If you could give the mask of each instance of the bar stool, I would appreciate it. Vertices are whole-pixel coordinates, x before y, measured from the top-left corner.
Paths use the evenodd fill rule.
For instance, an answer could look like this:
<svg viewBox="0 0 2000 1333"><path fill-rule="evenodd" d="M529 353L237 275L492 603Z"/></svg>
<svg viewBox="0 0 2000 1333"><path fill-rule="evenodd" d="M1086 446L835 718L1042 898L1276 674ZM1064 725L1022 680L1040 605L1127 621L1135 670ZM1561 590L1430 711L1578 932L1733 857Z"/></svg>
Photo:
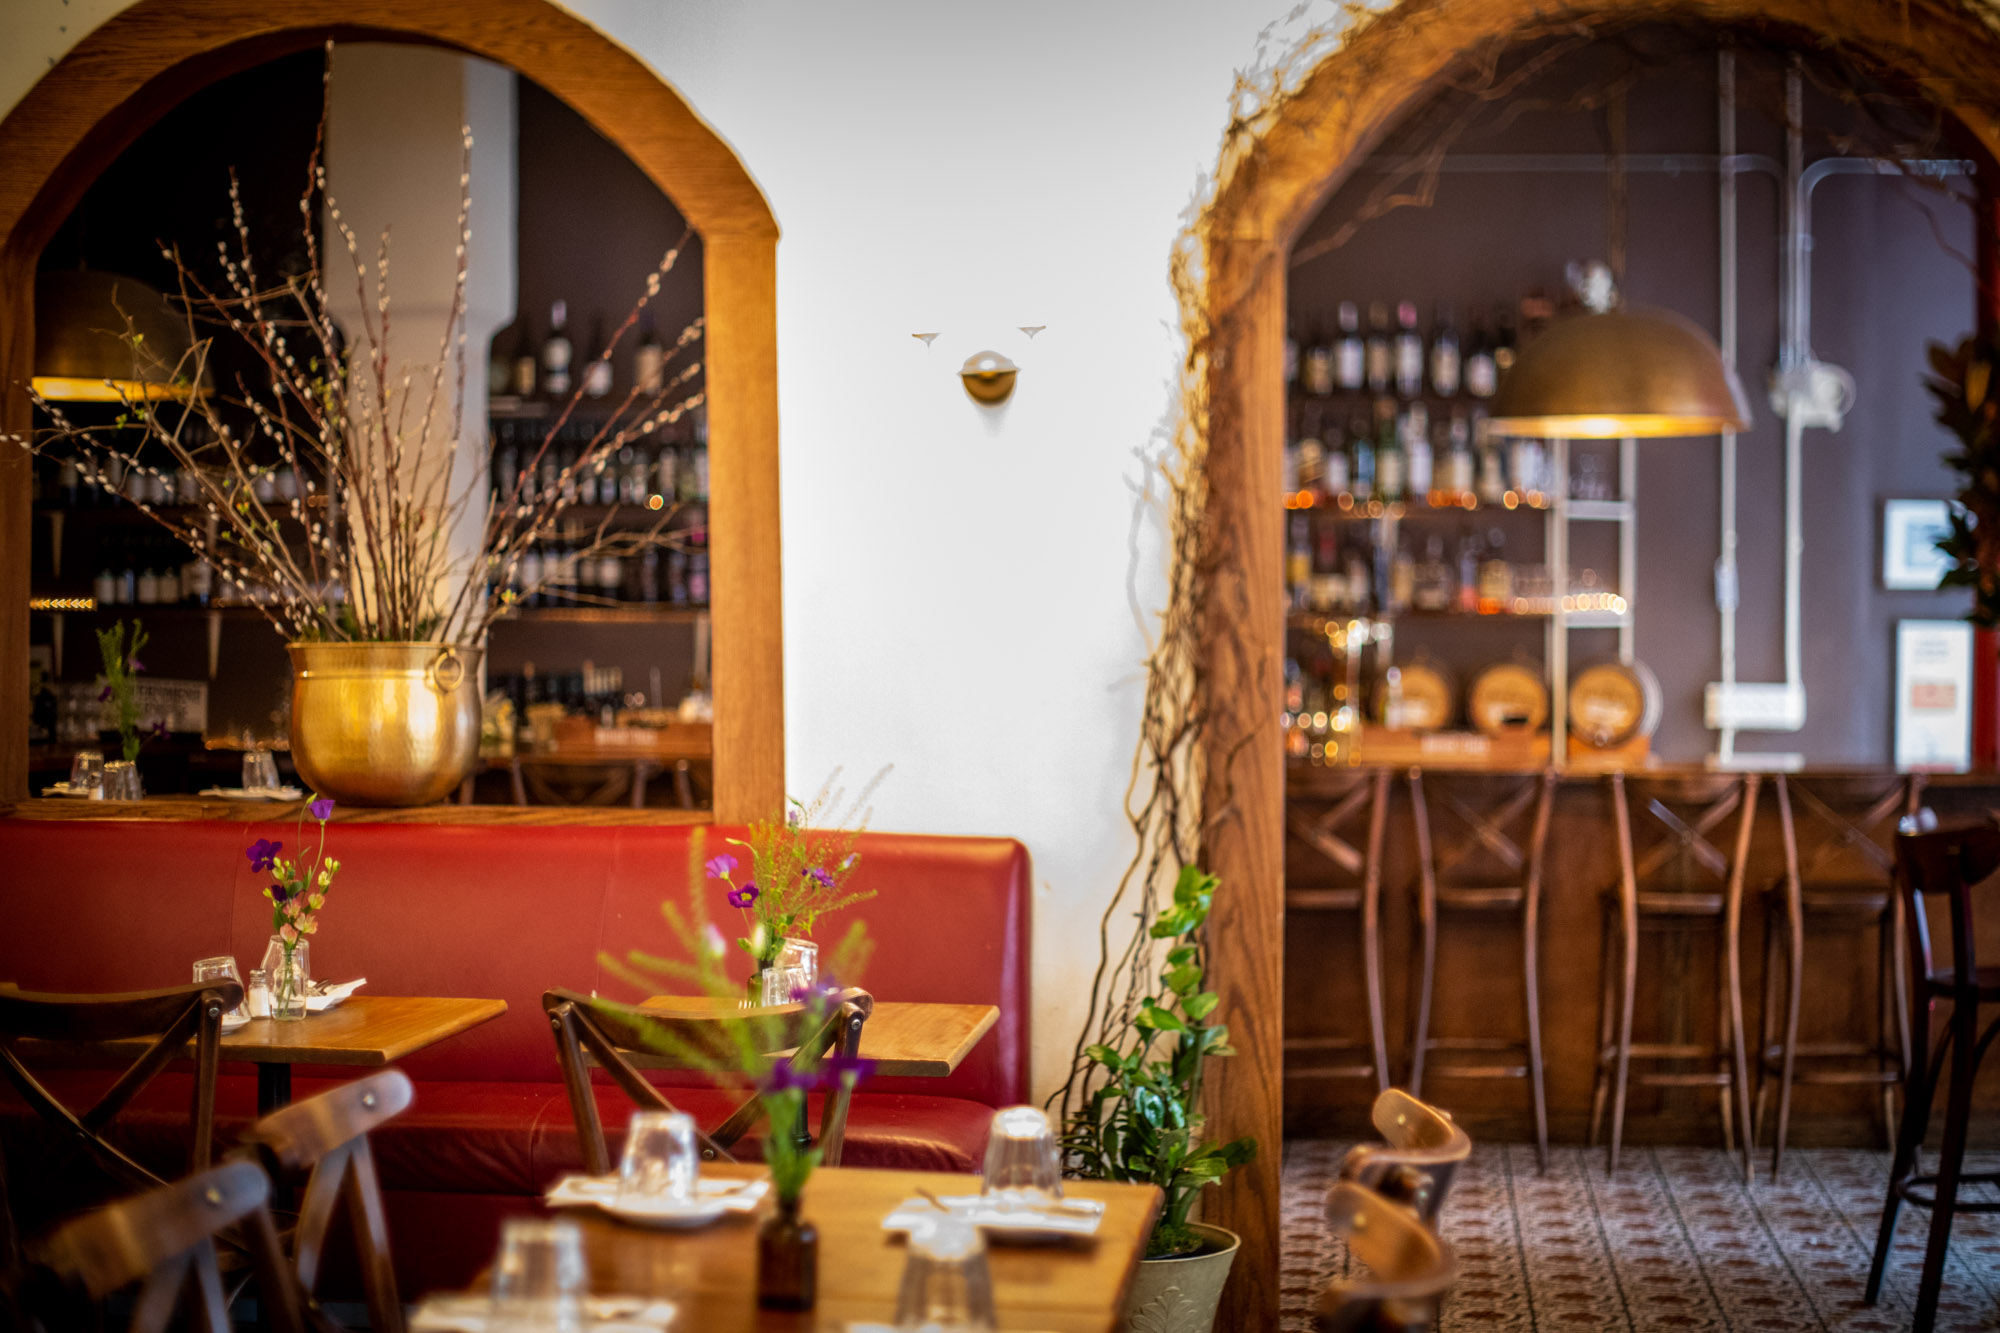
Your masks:
<svg viewBox="0 0 2000 1333"><path fill-rule="evenodd" d="M1519 1078L1529 1082L1540 1166L1547 1169L1548 1137L1541 1032L1538 940L1542 881L1556 779L1553 769L1520 777L1458 776L1438 785L1439 804L1454 815L1462 828L1462 837L1435 841L1422 772L1414 769L1409 775L1419 872L1419 974L1415 989L1410 1047L1409 1093L1420 1097L1431 1051L1522 1055L1519 1063L1440 1062L1428 1071L1432 1076L1474 1079ZM1430 1033L1439 922L1445 912L1520 924L1526 1021L1526 1040L1490 1036L1432 1037ZM1463 868L1483 862L1489 869L1484 883L1460 878ZM1465 799L1463 788L1479 788L1478 806ZM1512 830L1526 822L1525 842L1517 841Z"/></svg>
<svg viewBox="0 0 2000 1333"><path fill-rule="evenodd" d="M2000 890L2000 828L1985 823L1938 831L1934 817L1927 811L1908 820L1896 840L1897 885L1907 924L1909 1006L1915 1024L1909 1048L1911 1065L1886 1197L1863 1300L1870 1305L1877 1300L1900 1208L1904 1200L1933 1208L1913 1325L1914 1333L1929 1333L1935 1323L1945 1259L1954 1213L2000 1213L2000 1203L1961 1201L1961 1186L1976 1182L2000 1184L2000 1172L1967 1173L1963 1169L1975 1081L1981 1059L2000 1031L2000 1019L1980 1034L1981 1005L2000 1005L2000 966L1980 966L1977 960L1975 894ZM1918 1160L1940 1074L1948 1053L1952 1069L1937 1174L1919 1174ZM1953 954L1951 969L1941 972L1935 965L1925 901L1934 895L1947 897ZM1951 1004L1950 1016L1934 1050L1930 1044L1938 1002ZM1916 1190L1931 1185L1930 1199Z"/></svg>
<svg viewBox="0 0 2000 1333"><path fill-rule="evenodd" d="M1393 773L1392 769L1318 769L1312 792L1287 792L1287 827L1292 836L1356 883L1328 887L1286 887L1287 912L1337 912L1358 914L1369 1031L1365 1040L1339 1035L1297 1035L1284 1038L1287 1077L1317 1079L1374 1078L1378 1093L1390 1086L1381 969L1380 918L1381 865ZM1350 1063L1322 1063L1314 1057L1361 1052L1369 1059ZM1366 825L1360 847L1350 841L1350 825ZM1307 804L1325 804L1324 809L1308 814ZM1308 1057L1304 1063L1291 1059L1294 1054Z"/></svg>
<svg viewBox="0 0 2000 1333"><path fill-rule="evenodd" d="M1599 1040L1589 1139L1594 1146L1608 1098L1612 1113L1608 1170L1617 1171L1629 1081L1651 1086L1715 1086L1720 1092L1725 1151L1735 1152L1734 1124L1743 1126L1743 1167L1746 1183L1751 1177L1750 1111L1742 1000L1740 934L1743 876L1759 786L1759 776L1719 774L1632 778L1615 772L1609 776L1621 875L1604 893ZM1719 1035L1714 1047L1678 1040L1671 1024L1661 1040L1637 1044L1632 1039L1641 927L1660 931L1689 925L1706 926L1716 937L1719 953ZM1654 1062L1715 1061L1716 1070L1630 1070L1633 1059ZM1635 842L1631 805L1635 799L1656 834L1643 852ZM1718 849L1709 839L1735 814L1737 826L1729 854ZM1721 892L1697 890L1686 883L1696 869L1721 884ZM1658 873L1670 865L1679 868L1671 877Z"/></svg>
<svg viewBox="0 0 2000 1333"><path fill-rule="evenodd" d="M1773 779L1785 856L1785 874L1765 891L1764 990L1752 1140L1760 1142L1771 1081L1777 1083L1777 1116L1771 1168L1773 1181L1778 1178L1786 1145L1793 1082L1827 1085L1878 1084L1882 1090L1885 1138L1893 1145L1896 1131L1895 1089L1905 1078L1909 1045L1901 899L1894 890L1893 857L1884 844L1900 817L1914 813L1924 784L1921 775L1885 777L1875 774L1806 778L1778 775ZM1875 1032L1867 1039L1801 1044L1798 1038L1807 931L1877 932ZM1801 845L1795 807L1827 836L1809 849ZM1777 994L1780 952L1784 956L1785 995L1781 1021Z"/></svg>

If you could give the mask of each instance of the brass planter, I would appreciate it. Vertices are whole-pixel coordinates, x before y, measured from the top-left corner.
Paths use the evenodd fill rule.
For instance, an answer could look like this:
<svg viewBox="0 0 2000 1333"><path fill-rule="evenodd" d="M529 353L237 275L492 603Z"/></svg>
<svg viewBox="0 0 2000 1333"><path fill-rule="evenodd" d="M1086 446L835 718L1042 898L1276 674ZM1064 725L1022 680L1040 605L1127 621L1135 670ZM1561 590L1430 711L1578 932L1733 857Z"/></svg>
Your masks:
<svg viewBox="0 0 2000 1333"><path fill-rule="evenodd" d="M292 758L301 780L318 792L345 803L367 806L418 806L441 800L462 782L476 759L480 735L479 648L432 642L326 643L298 642L287 645L294 671L291 717Z"/></svg>

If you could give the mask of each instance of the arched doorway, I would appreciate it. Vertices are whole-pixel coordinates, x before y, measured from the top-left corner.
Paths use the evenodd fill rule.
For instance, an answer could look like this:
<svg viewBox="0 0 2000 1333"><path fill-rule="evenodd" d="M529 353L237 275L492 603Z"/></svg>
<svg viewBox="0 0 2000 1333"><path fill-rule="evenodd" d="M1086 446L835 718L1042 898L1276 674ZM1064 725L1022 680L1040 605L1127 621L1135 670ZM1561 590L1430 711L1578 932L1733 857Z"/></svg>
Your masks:
<svg viewBox="0 0 2000 1333"><path fill-rule="evenodd" d="M704 240L708 410L713 432L731 446L716 452L711 475L711 525L722 535L713 560L716 817L727 822L759 817L783 800L783 684L779 562L775 291L776 224L766 200L730 148L654 71L591 27L544 0L482 0L479 4L408 6L377 0L300 0L277 9L243 0L139 0L85 37L21 99L0 127L0 430L25 431L31 410L25 392L33 351L32 277L38 253L92 179L153 120L196 88L279 55L334 39L407 41L447 46L503 64L539 82L583 116L670 197ZM11 450L0 463L0 690L26 695L29 472L26 456ZM26 796L26 716L11 710L0 723L0 799Z"/></svg>
<svg viewBox="0 0 2000 1333"><path fill-rule="evenodd" d="M1298 233L1396 123L1436 92L1459 63L1576 20L1597 26L1665 22L1767 28L1804 49L1841 49L1926 94L1952 114L1984 159L2000 145L1989 91L2000 72L2000 40L1969 7L1945 4L1916 15L1894 2L1804 3L1799 0L1608 0L1552 6L1529 0L1411 0L1345 31L1276 109L1246 112L1245 131L1226 142L1215 194L1196 235L1204 265L1199 310L1186 324L1209 330L1198 360L1207 369L1207 565L1196 713L1204 719L1203 854L1206 867L1236 888L1219 899L1211 924L1212 967L1239 1056L1216 1066L1210 1080L1212 1131L1226 1138L1249 1134L1274 1147L1282 1139L1283 916L1282 593L1283 515L1277 504L1285 418L1283 372L1288 254ZM1246 1238L1231 1292L1231 1328L1271 1328L1278 1320L1280 1153L1271 1151L1226 1179L1210 1215ZM1981 197L1981 318L1994 312L1992 200Z"/></svg>

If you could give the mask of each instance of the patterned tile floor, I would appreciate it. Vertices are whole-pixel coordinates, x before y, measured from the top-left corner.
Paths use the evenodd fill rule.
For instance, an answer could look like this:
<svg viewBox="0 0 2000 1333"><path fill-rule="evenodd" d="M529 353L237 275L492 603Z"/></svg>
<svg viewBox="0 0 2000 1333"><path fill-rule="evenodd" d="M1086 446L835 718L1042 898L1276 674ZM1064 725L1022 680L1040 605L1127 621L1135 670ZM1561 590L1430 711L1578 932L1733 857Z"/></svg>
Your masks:
<svg viewBox="0 0 2000 1333"><path fill-rule="evenodd" d="M1745 1187L1730 1162L1715 1148L1628 1148L1617 1178L1606 1178L1603 1150L1553 1148L1548 1174L1537 1174L1533 1145L1494 1144L1478 1147L1447 1203L1442 1230L1459 1255L1461 1276L1441 1320L1441 1333L1486 1330L1778 1333L1888 1333L1908 1327L1919 1275L1928 1210L1904 1208L1880 1305L1860 1304L1886 1178L1888 1154L1869 1150L1813 1150L1788 1152L1784 1180ZM1311 1303L1328 1280L1344 1275L1351 1260L1324 1221L1323 1202L1345 1144L1296 1139L1286 1145L1283 1191L1282 1330L1309 1333ZM1955 1333L2000 1330L2000 1214L1956 1218L1937 1328Z"/></svg>

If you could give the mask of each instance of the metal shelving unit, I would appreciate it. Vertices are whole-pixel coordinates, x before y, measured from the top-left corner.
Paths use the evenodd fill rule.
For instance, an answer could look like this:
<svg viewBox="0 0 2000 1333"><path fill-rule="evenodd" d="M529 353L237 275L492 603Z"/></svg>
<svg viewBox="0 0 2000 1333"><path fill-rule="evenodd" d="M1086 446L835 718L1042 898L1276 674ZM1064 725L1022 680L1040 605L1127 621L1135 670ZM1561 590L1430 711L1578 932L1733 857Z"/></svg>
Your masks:
<svg viewBox="0 0 2000 1333"><path fill-rule="evenodd" d="M1618 658L1628 665L1633 661L1636 626L1637 460L1635 438L1627 437L1618 442L1619 499L1607 501L1570 500L1570 441L1549 441L1557 484L1545 521L1545 552L1552 579L1560 589L1545 635L1545 660L1550 681L1550 719L1551 762L1560 769L1567 761L1567 694L1570 669L1569 634L1579 629L1617 628L1619 637ZM1568 610L1570 524L1579 522L1612 522L1619 525L1617 588L1625 603L1623 611Z"/></svg>

